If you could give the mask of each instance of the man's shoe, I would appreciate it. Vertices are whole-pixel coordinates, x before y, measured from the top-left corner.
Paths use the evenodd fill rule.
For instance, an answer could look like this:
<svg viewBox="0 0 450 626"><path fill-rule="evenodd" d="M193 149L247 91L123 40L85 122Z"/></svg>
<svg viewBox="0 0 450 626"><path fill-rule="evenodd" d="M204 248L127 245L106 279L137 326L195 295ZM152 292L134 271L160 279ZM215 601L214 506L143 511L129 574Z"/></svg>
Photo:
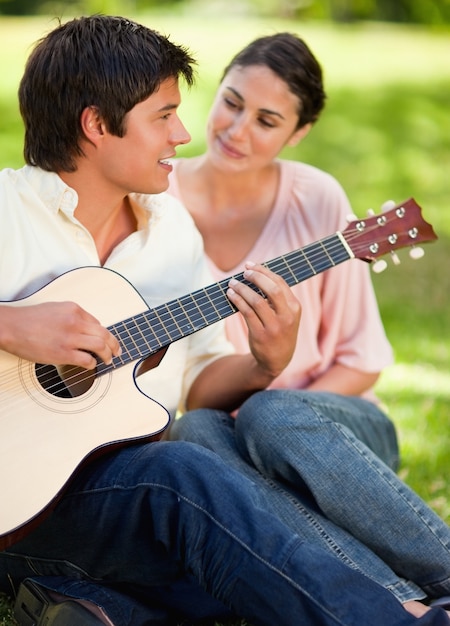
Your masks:
<svg viewBox="0 0 450 626"><path fill-rule="evenodd" d="M14 616L20 626L104 626L104 622L100 620L91 612L75 600L68 600L60 602L54 601L50 596L46 590L28 578L21 583L14 608Z"/></svg>

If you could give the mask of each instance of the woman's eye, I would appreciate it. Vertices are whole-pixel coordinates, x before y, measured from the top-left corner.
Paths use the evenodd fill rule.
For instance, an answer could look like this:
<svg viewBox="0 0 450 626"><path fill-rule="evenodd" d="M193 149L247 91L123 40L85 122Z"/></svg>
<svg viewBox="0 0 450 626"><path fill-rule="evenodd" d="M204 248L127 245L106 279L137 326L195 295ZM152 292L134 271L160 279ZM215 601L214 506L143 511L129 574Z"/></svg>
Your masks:
<svg viewBox="0 0 450 626"><path fill-rule="evenodd" d="M238 106L234 101L233 101L227 98L224 99L227 106L234 109L239 107Z"/></svg>
<svg viewBox="0 0 450 626"><path fill-rule="evenodd" d="M262 125L269 128L274 128L275 124L272 121L264 119L265 118L260 118L259 122Z"/></svg>

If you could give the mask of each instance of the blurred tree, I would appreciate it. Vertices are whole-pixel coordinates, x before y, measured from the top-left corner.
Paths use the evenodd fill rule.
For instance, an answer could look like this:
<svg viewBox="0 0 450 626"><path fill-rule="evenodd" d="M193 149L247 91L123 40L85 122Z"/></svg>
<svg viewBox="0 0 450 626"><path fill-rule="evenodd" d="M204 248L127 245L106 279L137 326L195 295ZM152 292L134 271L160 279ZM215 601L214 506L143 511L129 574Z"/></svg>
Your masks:
<svg viewBox="0 0 450 626"><path fill-rule="evenodd" d="M306 7L303 1L298 7L301 13L317 17L324 17L334 21L345 22L360 20L375 20L380 21L429 24L450 24L450 0L325 0L311 0Z"/></svg>
<svg viewBox="0 0 450 626"><path fill-rule="evenodd" d="M0 13L7 15L30 15L34 14L38 12L41 4L42 4L42 0L0 0Z"/></svg>
<svg viewBox="0 0 450 626"><path fill-rule="evenodd" d="M349 22L363 20L372 20L394 22L431 24L450 24L450 0L247 0L240 5L247 5L253 12L265 15L275 15L279 17L290 17L294 18L311 17L315 19L324 19L339 22Z"/></svg>
<svg viewBox="0 0 450 626"><path fill-rule="evenodd" d="M234 5L242 12L249 12L254 14L287 18L310 18L328 20L339 22L348 22L364 20L411 23L438 25L450 23L450 0L235 0L229 0L223 5L218 3L218 11L232 11ZM193 0L0 0L0 14L9 15L32 15L38 13L47 13L55 15L63 15L79 13L118 13L122 12L137 13L153 8L172 8L176 5L188 5ZM196 9L201 12L202 1L209 9L212 0L194 0Z"/></svg>
<svg viewBox="0 0 450 626"><path fill-rule="evenodd" d="M418 2L415 0L397 0L394 3L389 0L378 0L378 8L377 12L381 18L387 21L400 22L410 22L441 23L449 20L450 6L448 0L421 0Z"/></svg>
<svg viewBox="0 0 450 626"><path fill-rule="evenodd" d="M62 16L70 14L91 14L95 13L116 14L135 14L153 8L163 9L172 7L185 1L187 5L189 0L0 0L0 15L14 15L19 16L41 14L48 14Z"/></svg>

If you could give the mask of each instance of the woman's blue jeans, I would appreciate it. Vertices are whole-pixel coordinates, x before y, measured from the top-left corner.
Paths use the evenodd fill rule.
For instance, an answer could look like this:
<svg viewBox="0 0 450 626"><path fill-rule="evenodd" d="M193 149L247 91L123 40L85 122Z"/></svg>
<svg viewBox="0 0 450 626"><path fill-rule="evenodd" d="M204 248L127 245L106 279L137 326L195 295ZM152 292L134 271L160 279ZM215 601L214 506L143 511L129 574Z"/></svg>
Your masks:
<svg viewBox="0 0 450 626"><path fill-rule="evenodd" d="M250 478L264 494L268 508L307 541L326 549L354 568L366 574L391 591L402 601L450 594L450 528L413 492L400 480L391 468L397 469L398 451L395 431L390 419L372 403L358 398L327 393L286 390L270 390L257 393L244 403L235 421L225 412L205 410L189 412L170 427L170 439L184 439L198 443L215 451L231 466Z"/></svg>
<svg viewBox="0 0 450 626"><path fill-rule="evenodd" d="M94 601L104 608L117 626L147 626L151 624L173 623L151 609L160 592L169 596L171 587L179 581L194 581L193 590L199 588L217 600L215 607L246 618L255 626L337 626L379 626L381 619L392 626L444 626L450 623L444 611L434 608L418 621L407 613L393 595L316 544L303 539L271 513L264 492L246 477L225 464L210 451L186 442L157 442L129 447L96 461L79 474L51 514L24 539L0 555L0 589L9 593L27 575L61 593ZM175 606L179 596L175 592L172 596Z"/></svg>

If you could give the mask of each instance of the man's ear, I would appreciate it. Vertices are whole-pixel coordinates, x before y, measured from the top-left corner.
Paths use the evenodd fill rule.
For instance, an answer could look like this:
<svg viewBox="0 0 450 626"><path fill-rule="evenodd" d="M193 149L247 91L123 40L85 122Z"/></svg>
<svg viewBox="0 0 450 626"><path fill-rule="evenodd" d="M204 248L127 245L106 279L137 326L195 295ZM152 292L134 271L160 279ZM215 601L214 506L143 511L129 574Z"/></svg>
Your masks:
<svg viewBox="0 0 450 626"><path fill-rule="evenodd" d="M291 137L288 141L286 145L290 147L294 147L308 134L312 127L312 123L310 122L296 131Z"/></svg>
<svg viewBox="0 0 450 626"><path fill-rule="evenodd" d="M104 124L97 107L93 106L89 106L84 109L81 114L80 121L81 127L85 138L95 144L105 133L105 129Z"/></svg>

